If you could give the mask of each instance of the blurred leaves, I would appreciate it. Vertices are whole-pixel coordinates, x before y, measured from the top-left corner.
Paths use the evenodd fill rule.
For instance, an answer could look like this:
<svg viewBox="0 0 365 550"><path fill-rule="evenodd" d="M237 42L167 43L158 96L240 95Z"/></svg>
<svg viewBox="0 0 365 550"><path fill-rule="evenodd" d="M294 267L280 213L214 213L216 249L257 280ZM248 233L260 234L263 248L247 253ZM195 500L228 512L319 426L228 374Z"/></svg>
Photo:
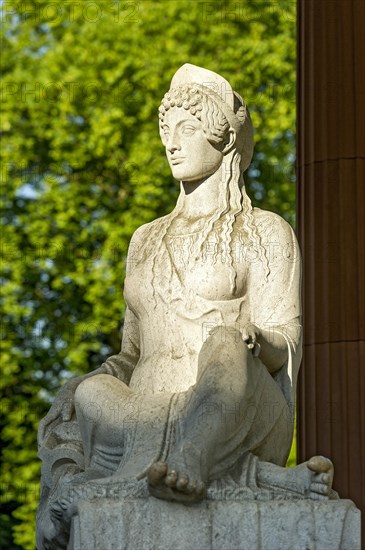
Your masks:
<svg viewBox="0 0 365 550"><path fill-rule="evenodd" d="M248 103L256 131L255 157L245 180L254 204L278 212L294 223L295 177L294 171L295 85L295 1L192 2L188 0L124 2L117 1L79 2L28 0L2 2L2 47L1 188L3 204L2 267L2 358L0 427L2 431L1 484L0 547L34 549L34 522L40 466L36 456L36 429L59 385L72 375L96 369L106 356L119 350L123 310L123 280L128 241L136 228L172 209L179 188L171 176L158 135L157 108L176 69L187 61L223 74Z"/></svg>

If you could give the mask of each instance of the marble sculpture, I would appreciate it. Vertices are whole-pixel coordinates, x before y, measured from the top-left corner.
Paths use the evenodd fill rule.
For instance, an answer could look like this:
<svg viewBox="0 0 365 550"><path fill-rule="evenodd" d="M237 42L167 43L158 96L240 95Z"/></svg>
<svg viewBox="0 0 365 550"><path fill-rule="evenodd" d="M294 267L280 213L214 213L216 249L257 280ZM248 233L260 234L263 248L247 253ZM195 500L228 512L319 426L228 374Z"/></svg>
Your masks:
<svg viewBox="0 0 365 550"><path fill-rule="evenodd" d="M296 237L289 224L276 214L253 207L245 189L243 174L250 164L253 152L253 131L249 112L244 101L221 75L190 64L186 64L177 70L159 108L160 133L173 177L180 182L181 191L175 208L171 213L141 227L134 233L130 245L124 291L126 306L121 353L108 358L96 371L66 382L39 428L40 455L43 461L41 500L38 513L37 543L39 549L67 547L71 519L77 508L77 501L62 494L62 486L70 484L137 482L154 497L189 505L210 497L219 486L221 496L235 490L252 498L304 498L324 500L338 496L332 489L333 465L327 458L317 456L293 468L284 468L292 442L296 384L301 358L301 261Z"/></svg>

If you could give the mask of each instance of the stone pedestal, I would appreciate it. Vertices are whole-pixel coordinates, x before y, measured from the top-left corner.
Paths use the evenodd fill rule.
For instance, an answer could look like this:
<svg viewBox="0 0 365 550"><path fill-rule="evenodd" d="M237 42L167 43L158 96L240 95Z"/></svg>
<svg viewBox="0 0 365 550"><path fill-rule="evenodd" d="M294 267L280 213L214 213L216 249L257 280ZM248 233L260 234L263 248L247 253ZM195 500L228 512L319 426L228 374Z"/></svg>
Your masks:
<svg viewBox="0 0 365 550"><path fill-rule="evenodd" d="M87 500L80 502L78 506L78 515L74 517L68 550L155 550L245 550L301 550L317 549L360 550L360 513L351 500L323 501L296 500L263 502L257 501L236 502L232 501L207 501L190 506L162 501L154 498L126 498L121 500L119 496L114 498Z"/></svg>

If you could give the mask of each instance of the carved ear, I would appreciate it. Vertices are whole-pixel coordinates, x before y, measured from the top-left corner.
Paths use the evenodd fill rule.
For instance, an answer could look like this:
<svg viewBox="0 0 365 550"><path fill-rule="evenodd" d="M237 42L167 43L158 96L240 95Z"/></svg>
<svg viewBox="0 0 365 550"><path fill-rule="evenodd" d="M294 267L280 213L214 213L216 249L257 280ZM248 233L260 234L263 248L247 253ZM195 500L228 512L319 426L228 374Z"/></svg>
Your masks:
<svg viewBox="0 0 365 550"><path fill-rule="evenodd" d="M235 145L236 141L236 131L232 128L230 128L225 138L224 142L224 146L222 150L222 152L224 155L228 153L232 150Z"/></svg>

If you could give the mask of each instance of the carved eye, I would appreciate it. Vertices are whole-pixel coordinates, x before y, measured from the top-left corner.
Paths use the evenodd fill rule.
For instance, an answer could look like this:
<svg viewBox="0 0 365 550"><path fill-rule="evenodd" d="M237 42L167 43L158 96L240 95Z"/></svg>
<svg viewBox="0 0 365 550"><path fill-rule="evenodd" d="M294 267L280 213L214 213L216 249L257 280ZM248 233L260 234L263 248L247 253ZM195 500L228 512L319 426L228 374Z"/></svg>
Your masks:
<svg viewBox="0 0 365 550"><path fill-rule="evenodd" d="M196 130L197 129L193 126L189 125L184 125L182 129L182 134L187 135L192 135Z"/></svg>

